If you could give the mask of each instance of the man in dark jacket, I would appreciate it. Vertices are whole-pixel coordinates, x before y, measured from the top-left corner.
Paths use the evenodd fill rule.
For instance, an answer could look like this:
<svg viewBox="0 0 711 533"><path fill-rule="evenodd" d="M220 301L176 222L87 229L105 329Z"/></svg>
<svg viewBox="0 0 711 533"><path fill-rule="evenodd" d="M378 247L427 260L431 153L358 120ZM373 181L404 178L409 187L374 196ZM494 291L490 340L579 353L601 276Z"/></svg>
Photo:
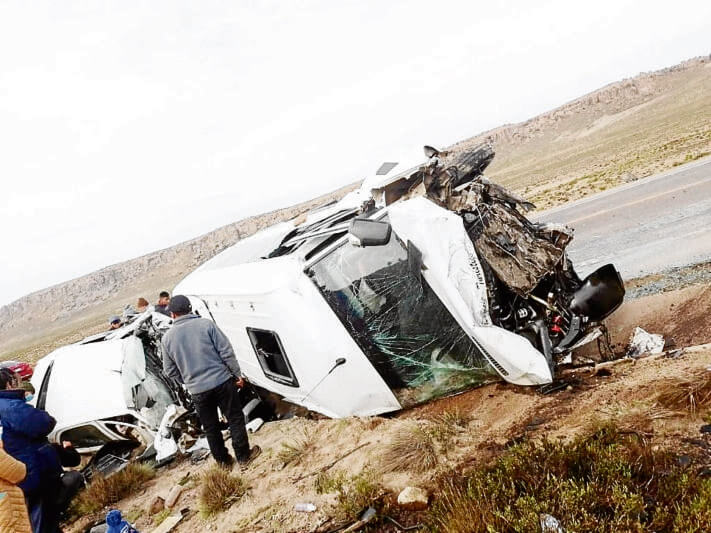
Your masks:
<svg viewBox="0 0 711 533"><path fill-rule="evenodd" d="M62 459L55 445L50 444L47 437L56 425L55 419L46 412L36 408L25 402L25 391L18 388L13 374L0 371L0 423L2 427L2 438L5 451L18 460L25 463L27 472L25 479L17 485L23 490L28 503L28 509L33 529L36 533L53 533L59 531L59 518L73 496L83 484L83 478L79 472L69 472L65 480ZM72 453L71 443L65 443L66 453Z"/></svg>
<svg viewBox="0 0 711 533"><path fill-rule="evenodd" d="M170 295L167 291L163 291L159 293L159 298L157 303L154 307L155 311L163 314L167 316L170 316L169 306L170 302Z"/></svg>
<svg viewBox="0 0 711 533"><path fill-rule="evenodd" d="M233 447L238 463L245 467L258 456L261 451L257 445L250 450L241 403L239 397L239 389L245 385L231 344L222 331L210 320L193 315L189 298L178 294L171 299L169 308L174 324L162 339L163 359L163 368L166 375L185 385L193 399L197 413L206 434L211 453L219 465L230 467L234 463L225 446L218 419L218 407L228 421Z"/></svg>

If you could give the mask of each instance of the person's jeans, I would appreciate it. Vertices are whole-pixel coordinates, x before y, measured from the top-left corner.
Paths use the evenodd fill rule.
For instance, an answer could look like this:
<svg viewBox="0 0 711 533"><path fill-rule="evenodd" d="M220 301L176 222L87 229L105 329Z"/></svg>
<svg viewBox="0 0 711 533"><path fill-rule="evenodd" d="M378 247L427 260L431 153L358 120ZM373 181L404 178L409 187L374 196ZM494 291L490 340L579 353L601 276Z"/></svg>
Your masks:
<svg viewBox="0 0 711 533"><path fill-rule="evenodd" d="M41 490L27 498L27 505L33 532L38 533L61 533L59 524L72 499L84 485L84 479L79 471L66 471L59 475L43 481L43 485Z"/></svg>
<svg viewBox="0 0 711 533"><path fill-rule="evenodd" d="M233 379L229 380L211 390L193 395L194 404L199 418L205 432L211 453L217 462L221 464L228 464L232 462L222 437L218 415L218 408L227 419L235 455L238 461L245 461L249 456L250 451L242 407L239 397L239 389Z"/></svg>

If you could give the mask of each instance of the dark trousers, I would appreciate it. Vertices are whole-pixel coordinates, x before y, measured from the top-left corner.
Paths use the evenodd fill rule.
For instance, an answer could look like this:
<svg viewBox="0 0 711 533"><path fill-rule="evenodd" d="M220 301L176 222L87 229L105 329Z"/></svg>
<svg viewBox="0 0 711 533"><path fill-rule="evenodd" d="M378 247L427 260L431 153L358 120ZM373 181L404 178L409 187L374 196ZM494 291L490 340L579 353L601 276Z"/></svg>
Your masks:
<svg viewBox="0 0 711 533"><path fill-rule="evenodd" d="M58 477L43 481L43 487L38 493L26 498L33 532L38 533L60 533L59 523L70 504L72 499L84 485L84 479L79 471L66 471Z"/></svg>
<svg viewBox="0 0 711 533"><path fill-rule="evenodd" d="M242 407L239 397L239 389L233 379L229 380L213 389L193 395L194 404L199 418L205 432L211 453L217 462L223 464L231 464L231 459L225 446L220 428L217 407L227 419L235 455L238 461L245 461L249 455L249 446Z"/></svg>

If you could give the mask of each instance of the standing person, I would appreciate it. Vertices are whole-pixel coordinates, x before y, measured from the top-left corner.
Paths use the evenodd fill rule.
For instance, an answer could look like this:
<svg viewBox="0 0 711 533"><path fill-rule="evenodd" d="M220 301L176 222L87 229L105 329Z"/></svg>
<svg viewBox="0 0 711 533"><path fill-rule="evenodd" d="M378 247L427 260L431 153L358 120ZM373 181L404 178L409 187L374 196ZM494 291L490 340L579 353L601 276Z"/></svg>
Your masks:
<svg viewBox="0 0 711 533"><path fill-rule="evenodd" d="M162 339L163 357L163 368L166 375L185 385L193 399L198 416L205 431L211 452L218 464L231 468L233 461L225 446L219 424L218 407L228 421L233 447L238 463L244 468L262 452L258 445L250 449L238 389L245 385L232 347L226 336L212 321L193 314L189 299L182 295L175 295L171 301L169 308L174 324Z"/></svg>
<svg viewBox="0 0 711 533"><path fill-rule="evenodd" d="M0 424L2 424L2 441L6 452L26 465L26 476L18 485L25 495L34 533L55 533L60 531L59 526L60 517L69 505L71 499L83 485L83 478L79 472L71 471L65 473L62 467L64 459L55 446L49 443L47 437L57 423L47 412L36 408L25 402L25 391L19 388L13 374L5 369L0 369ZM63 443L67 457L72 453L71 443Z"/></svg>
<svg viewBox="0 0 711 533"><path fill-rule="evenodd" d="M170 302L170 294L166 291L160 292L158 301L155 307L155 311L159 312L165 315L170 316L169 306Z"/></svg>
<svg viewBox="0 0 711 533"><path fill-rule="evenodd" d="M10 456L3 448L2 441L0 441L0 531L4 532L25 533L32 533L24 495L21 489L17 485L26 477L26 465Z"/></svg>

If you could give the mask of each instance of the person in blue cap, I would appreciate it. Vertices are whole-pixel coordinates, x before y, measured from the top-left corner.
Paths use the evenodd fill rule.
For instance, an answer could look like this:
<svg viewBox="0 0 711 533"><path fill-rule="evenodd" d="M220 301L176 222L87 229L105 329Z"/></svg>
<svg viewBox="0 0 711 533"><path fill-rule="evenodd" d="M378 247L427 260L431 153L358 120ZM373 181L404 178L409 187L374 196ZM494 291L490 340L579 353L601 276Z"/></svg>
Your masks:
<svg viewBox="0 0 711 533"><path fill-rule="evenodd" d="M106 517L106 523L108 526L107 533L140 533L134 527L123 519L120 510L110 510Z"/></svg>
<svg viewBox="0 0 711 533"><path fill-rule="evenodd" d="M118 329L122 326L121 318L118 316L114 315L109 318L109 331L113 330Z"/></svg>

